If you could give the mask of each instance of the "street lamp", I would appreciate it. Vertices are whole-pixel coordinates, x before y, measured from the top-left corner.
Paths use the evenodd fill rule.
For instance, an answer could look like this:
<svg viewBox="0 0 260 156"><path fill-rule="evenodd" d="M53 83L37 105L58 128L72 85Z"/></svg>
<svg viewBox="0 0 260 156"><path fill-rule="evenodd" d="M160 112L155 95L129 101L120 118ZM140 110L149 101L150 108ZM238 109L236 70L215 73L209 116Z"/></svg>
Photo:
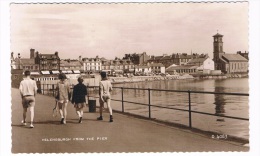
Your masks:
<svg viewBox="0 0 260 156"><path fill-rule="evenodd" d="M21 66L20 57L20 53L18 53L18 69L21 69L20 64Z"/></svg>

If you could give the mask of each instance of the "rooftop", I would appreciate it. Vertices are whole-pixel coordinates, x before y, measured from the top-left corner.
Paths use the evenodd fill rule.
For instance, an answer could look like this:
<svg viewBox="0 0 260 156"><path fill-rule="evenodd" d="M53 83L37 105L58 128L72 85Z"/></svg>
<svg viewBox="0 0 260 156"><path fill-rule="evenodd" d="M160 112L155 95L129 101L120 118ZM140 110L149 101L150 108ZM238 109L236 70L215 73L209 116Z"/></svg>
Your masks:
<svg viewBox="0 0 260 156"><path fill-rule="evenodd" d="M190 64L202 63L207 59L209 59L205 57L206 58L196 58L192 59L187 63Z"/></svg>
<svg viewBox="0 0 260 156"><path fill-rule="evenodd" d="M249 61L247 59L239 54L225 54L221 56L223 57L223 58L229 61Z"/></svg>
<svg viewBox="0 0 260 156"><path fill-rule="evenodd" d="M224 36L218 33L213 36L214 37L222 37Z"/></svg>
<svg viewBox="0 0 260 156"><path fill-rule="evenodd" d="M161 63L152 63L148 66L155 67L163 67L165 66Z"/></svg>
<svg viewBox="0 0 260 156"><path fill-rule="evenodd" d="M70 67L75 66L81 66L83 65L79 62L81 61L69 61L61 60L60 63L61 68L63 66L72 66Z"/></svg>
<svg viewBox="0 0 260 156"><path fill-rule="evenodd" d="M166 71L171 71L181 69L194 69L198 68L198 66L190 65L183 65L179 66L172 66L166 69Z"/></svg>
<svg viewBox="0 0 260 156"><path fill-rule="evenodd" d="M23 65L35 65L35 59L21 58L20 61L22 62L19 62Z"/></svg>

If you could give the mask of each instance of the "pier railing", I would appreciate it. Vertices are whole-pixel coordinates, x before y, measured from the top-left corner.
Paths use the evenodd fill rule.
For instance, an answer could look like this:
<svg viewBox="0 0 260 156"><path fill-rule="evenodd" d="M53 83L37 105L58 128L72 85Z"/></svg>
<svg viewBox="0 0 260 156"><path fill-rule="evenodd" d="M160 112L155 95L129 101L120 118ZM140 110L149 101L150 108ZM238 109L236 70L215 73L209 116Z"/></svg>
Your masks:
<svg viewBox="0 0 260 156"><path fill-rule="evenodd" d="M148 118L151 118L151 107L155 107L159 108L175 110L181 111L188 112L189 116L189 127L192 128L192 113L203 114L203 115L218 116L226 118L242 120L250 121L249 120L248 118L237 117L224 115L219 114L215 114L197 111L190 109L192 108L191 105L192 100L191 98L191 94L206 94L225 95L244 96L249 96L249 94L239 93L231 93L215 92L211 92L195 91L187 90L189 91L177 90L167 90L159 89L141 88L135 88L117 87L112 87L115 88L121 89L121 100L117 100L113 99L112 100L116 101L120 101L122 104L122 112L124 112L124 103L129 103L139 105L147 106L148 108L148 114L149 112ZM188 104L188 110L186 109L175 108L164 106L162 106L151 104L151 91L155 91L174 92L178 92L185 93L187 94ZM124 90L130 90L143 90L148 92L148 104L124 100Z"/></svg>
<svg viewBox="0 0 260 156"><path fill-rule="evenodd" d="M199 111L192 110L192 100L191 95L194 94L206 94L223 95L244 96L249 96L249 94L243 93L235 93L215 92L194 91L189 90L183 91L185 90L169 90L159 89L141 88L137 88L117 87L112 87L115 89L120 89L121 91L121 99L113 99L113 98L110 100L121 102L121 110L124 114L125 110L125 106L124 108L125 103L146 106L148 107L148 118L151 119L152 117L151 111L152 107L160 108L164 109L175 110L186 112L188 112L189 123L189 127L192 128L192 115L193 113L206 115L211 116L221 117L240 120L249 121L249 119L240 117L224 115L220 114L216 114ZM188 104L188 109L175 108L164 106L156 105L151 103L151 91L170 92L175 92L187 94ZM147 99L149 103L145 103L130 101L125 100L124 95L124 91L127 90L140 90L147 91L148 95ZM40 93L46 95L55 96L55 91L56 85L42 84L41 88L39 90ZM99 87L97 86L88 86L88 97L98 98L98 93ZM73 88L73 86L70 87Z"/></svg>

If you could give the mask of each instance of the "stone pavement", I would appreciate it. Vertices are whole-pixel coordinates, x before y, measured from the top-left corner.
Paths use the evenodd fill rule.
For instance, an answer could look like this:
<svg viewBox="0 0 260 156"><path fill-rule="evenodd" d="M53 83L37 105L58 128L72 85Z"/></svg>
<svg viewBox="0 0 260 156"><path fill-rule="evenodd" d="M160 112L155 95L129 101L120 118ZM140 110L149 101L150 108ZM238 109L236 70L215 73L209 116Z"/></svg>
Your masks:
<svg viewBox="0 0 260 156"><path fill-rule="evenodd" d="M84 108L85 110L83 122L82 124L78 124L78 118L72 105L69 102L68 109L68 117L66 125L61 125L59 115L55 119L52 115L52 111L55 102L53 97L50 97L38 94L36 97L35 120L34 128L30 129L28 124L25 126L21 126L22 112L22 108L20 95L18 89L12 88L12 153L71 153L110 152L175 152L220 151L248 151L249 147L243 146L242 143L212 139L208 136L204 135L180 128L172 127L147 120L134 117L122 114L114 113L114 122L112 123L108 122L109 118L109 114L105 112L103 121L97 121L98 113L89 113L88 108ZM29 119L29 111L27 114L27 122Z"/></svg>

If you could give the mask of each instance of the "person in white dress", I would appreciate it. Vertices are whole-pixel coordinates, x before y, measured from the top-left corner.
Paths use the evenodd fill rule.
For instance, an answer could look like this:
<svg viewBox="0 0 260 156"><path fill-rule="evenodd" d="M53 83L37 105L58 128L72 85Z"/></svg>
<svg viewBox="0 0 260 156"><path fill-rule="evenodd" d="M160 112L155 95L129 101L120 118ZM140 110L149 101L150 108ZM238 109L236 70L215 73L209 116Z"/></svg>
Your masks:
<svg viewBox="0 0 260 156"><path fill-rule="evenodd" d="M65 74L61 73L58 77L60 80L57 84L56 91L58 95L56 96L58 103L59 112L61 117L61 119L60 123L62 124L66 124L67 110L67 106L69 101L71 97L71 93L70 86L68 82Z"/></svg>
<svg viewBox="0 0 260 156"><path fill-rule="evenodd" d="M101 78L102 78L99 84L99 99L100 105L99 109L100 117L97 118L97 120L103 120L102 112L104 107L104 103L106 103L109 111L110 117L110 118L109 122L113 122L112 110L111 103L111 93L110 93L112 90L112 85L110 81L111 80L108 80L106 72L101 72Z"/></svg>

